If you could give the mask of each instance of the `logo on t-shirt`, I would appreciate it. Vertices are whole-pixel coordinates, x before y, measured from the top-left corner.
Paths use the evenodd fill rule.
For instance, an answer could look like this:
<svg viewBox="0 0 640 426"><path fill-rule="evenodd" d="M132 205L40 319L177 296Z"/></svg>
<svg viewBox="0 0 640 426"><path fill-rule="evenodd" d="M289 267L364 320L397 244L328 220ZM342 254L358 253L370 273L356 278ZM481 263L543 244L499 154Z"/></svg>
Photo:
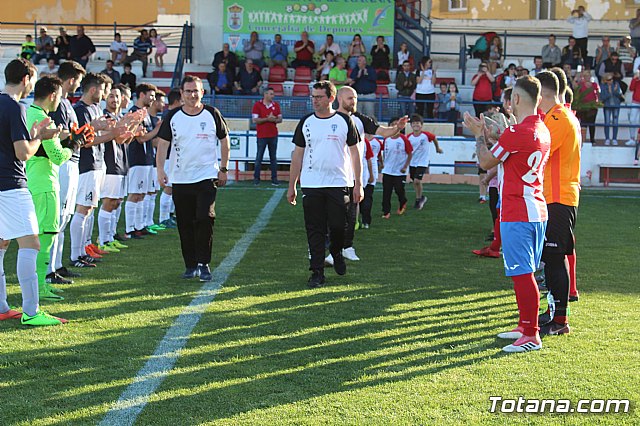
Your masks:
<svg viewBox="0 0 640 426"><path fill-rule="evenodd" d="M334 133L335 133L337 129L338 125L336 124L332 124L331 126L333 134Z"/></svg>
<svg viewBox="0 0 640 426"><path fill-rule="evenodd" d="M203 132L206 126L206 122L202 122L201 121L200 126L202 130Z"/></svg>
<svg viewBox="0 0 640 426"><path fill-rule="evenodd" d="M93 193L91 192L89 192L85 197L85 201L92 201L93 197Z"/></svg>

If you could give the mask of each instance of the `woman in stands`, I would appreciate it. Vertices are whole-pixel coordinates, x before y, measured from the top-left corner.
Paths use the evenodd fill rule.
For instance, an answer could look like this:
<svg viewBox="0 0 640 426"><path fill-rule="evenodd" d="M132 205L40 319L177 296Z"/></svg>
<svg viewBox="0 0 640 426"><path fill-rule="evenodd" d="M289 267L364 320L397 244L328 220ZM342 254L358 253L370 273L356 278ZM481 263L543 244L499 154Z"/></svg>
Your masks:
<svg viewBox="0 0 640 426"><path fill-rule="evenodd" d="M367 53L366 48L361 38L360 34L355 34L350 45L349 44L348 53L349 54L348 61L348 68L353 69L357 67L357 61L358 57Z"/></svg>

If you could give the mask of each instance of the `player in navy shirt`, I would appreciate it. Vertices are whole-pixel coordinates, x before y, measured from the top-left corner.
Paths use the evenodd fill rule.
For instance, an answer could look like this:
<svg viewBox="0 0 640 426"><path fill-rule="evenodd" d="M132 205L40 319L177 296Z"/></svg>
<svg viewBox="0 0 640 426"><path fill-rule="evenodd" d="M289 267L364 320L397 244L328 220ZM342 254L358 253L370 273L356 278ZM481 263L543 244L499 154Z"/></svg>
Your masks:
<svg viewBox="0 0 640 426"><path fill-rule="evenodd" d="M39 231L34 205L28 188L24 162L36 154L43 139L52 139L60 134L60 128L47 129L52 121L48 118L34 125L30 132L26 126L26 110L18 101L28 96L35 86L37 70L29 61L21 58L11 61L4 69L6 85L0 97L0 320L16 319L21 318L21 323L25 325L37 326L58 325L66 321L47 314L39 310L38 281L36 270L36 260L40 245L38 237ZM7 302L5 277L3 263L5 253L11 239L18 240L17 274L23 296L23 313L9 308Z"/></svg>

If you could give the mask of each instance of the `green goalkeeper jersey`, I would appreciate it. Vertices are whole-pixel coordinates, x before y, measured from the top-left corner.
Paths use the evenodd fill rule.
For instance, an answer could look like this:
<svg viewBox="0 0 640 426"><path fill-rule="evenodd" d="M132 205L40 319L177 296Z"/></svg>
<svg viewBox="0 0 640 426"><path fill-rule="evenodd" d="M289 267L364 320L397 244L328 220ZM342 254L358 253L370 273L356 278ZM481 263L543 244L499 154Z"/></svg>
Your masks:
<svg viewBox="0 0 640 426"><path fill-rule="evenodd" d="M32 194L38 194L46 192L59 192L59 165L70 159L72 154L70 149L62 147L58 137L52 139L44 140L35 155L26 162L27 185ZM27 110L26 118L27 122L27 128L30 129L33 124L47 118L47 113L39 106L32 104ZM51 121L50 128L54 128L55 124Z"/></svg>

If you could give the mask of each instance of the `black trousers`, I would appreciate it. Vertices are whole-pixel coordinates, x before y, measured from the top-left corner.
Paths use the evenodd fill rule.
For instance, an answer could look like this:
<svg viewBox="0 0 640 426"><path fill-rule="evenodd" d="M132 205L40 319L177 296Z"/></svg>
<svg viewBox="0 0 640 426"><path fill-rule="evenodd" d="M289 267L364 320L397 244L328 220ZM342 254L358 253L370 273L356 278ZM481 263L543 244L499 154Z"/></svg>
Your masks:
<svg viewBox="0 0 640 426"><path fill-rule="evenodd" d="M350 200L348 188L302 188L304 216L309 248L311 256L310 265L310 270L324 270L325 246L325 241L329 236L330 242L329 250L333 257L340 255L344 245L345 231L347 223L347 211Z"/></svg>
<svg viewBox="0 0 640 426"><path fill-rule="evenodd" d="M588 37L583 37L585 38L576 38L576 47L580 49L582 57L583 60L586 65L587 63L588 49Z"/></svg>
<svg viewBox="0 0 640 426"><path fill-rule="evenodd" d="M416 112L424 118L434 118L434 109L436 96L435 93L431 94L422 94L416 93ZM425 101L431 101L429 102L423 102ZM426 109L426 115L424 114Z"/></svg>
<svg viewBox="0 0 640 426"><path fill-rule="evenodd" d="M347 221L345 229L344 242L343 248L348 248L353 246L353 241L355 234L355 227L357 220L358 204L353 202L353 187L349 187L348 190L349 200L350 200L347 206Z"/></svg>
<svg viewBox="0 0 640 426"><path fill-rule="evenodd" d="M199 264L209 264L211 260L213 229L215 218L215 202L217 191L217 179L208 179L196 183L186 184L173 184L173 190L172 195L176 210L177 227L179 232L182 254L186 268L195 268Z"/></svg>
<svg viewBox="0 0 640 426"><path fill-rule="evenodd" d="M370 225L372 220L371 214L373 205L373 195L375 186L371 184L367 184L364 189L364 197L360 205L360 211L362 215L362 223Z"/></svg>
<svg viewBox="0 0 640 426"><path fill-rule="evenodd" d="M396 192L398 199L400 207L407 202L403 180L405 179L405 176L395 176L391 175L383 174L383 197L382 206L383 214L387 214L391 212L391 201L392 191Z"/></svg>
<svg viewBox="0 0 640 426"><path fill-rule="evenodd" d="M492 224L494 224L498 216L497 207L497 206L499 199L499 195L498 188L493 187L489 187L489 208L491 212L492 218Z"/></svg>

